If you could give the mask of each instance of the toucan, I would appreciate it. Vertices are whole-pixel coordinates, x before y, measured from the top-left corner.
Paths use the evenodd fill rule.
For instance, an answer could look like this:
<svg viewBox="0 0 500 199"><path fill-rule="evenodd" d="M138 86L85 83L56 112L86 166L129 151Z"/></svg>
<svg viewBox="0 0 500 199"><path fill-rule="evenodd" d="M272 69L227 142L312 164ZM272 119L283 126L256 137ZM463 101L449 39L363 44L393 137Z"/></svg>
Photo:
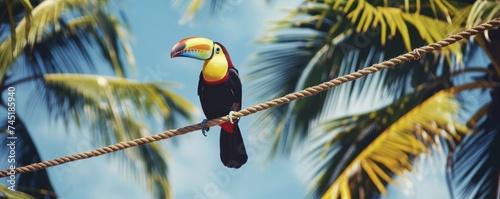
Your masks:
<svg viewBox="0 0 500 199"><path fill-rule="evenodd" d="M188 37L177 42L173 47L171 51L171 58L180 57L187 57L205 61L199 77L198 88L198 94L204 114L206 118L202 123L202 132L206 137L205 130L209 131L205 126L206 121L228 115L232 118L232 112L241 110L242 96L242 85L239 76L238 70L234 67L227 50L222 44L203 37ZM239 168L246 163L248 158L240 129L238 125L239 119L234 120L230 119L230 121L220 124L221 128L220 135L220 159L225 166L231 168Z"/></svg>

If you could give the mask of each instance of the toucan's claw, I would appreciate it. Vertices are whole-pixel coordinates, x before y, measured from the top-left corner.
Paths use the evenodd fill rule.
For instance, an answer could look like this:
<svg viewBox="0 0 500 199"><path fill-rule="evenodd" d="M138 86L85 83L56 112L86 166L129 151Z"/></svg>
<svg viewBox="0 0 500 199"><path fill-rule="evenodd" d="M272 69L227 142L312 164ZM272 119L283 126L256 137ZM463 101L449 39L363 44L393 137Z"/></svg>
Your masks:
<svg viewBox="0 0 500 199"><path fill-rule="evenodd" d="M232 124L234 124L233 118L233 114L237 112L235 111L230 111L228 116L229 118L229 122Z"/></svg>
<svg viewBox="0 0 500 199"><path fill-rule="evenodd" d="M206 133L207 132L211 129L209 127L205 127L205 123L206 124L208 120L206 119L204 119L201 124L201 129L202 133L205 137L207 136Z"/></svg>

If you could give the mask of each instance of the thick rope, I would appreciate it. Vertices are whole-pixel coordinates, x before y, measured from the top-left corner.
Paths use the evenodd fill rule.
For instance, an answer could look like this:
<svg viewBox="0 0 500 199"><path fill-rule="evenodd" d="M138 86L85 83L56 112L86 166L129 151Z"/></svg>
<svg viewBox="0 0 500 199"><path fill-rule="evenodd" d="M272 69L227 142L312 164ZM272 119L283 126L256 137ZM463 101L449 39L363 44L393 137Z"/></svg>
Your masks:
<svg viewBox="0 0 500 199"><path fill-rule="evenodd" d="M487 30L495 28L500 26L500 18L496 18L492 20L472 28L468 29L437 42L416 49L407 53L383 62L334 79L284 96L276 99L243 109L233 114L233 119L235 119L253 114L260 111L292 102L293 101L311 96L340 85L360 78L365 76L388 68L392 68L399 64L412 60L416 60L428 53L442 48L452 44L464 38L479 34ZM157 141L167 139L201 129L201 123L199 123L176 129L171 129L155 135L147 136L129 141L121 142L103 147L90 151L66 156L43 162L35 163L13 169L17 173L15 174L30 172L70 162L98 156ZM228 115L220 118L214 119L207 122L206 126L211 127L228 121ZM0 177L6 177L10 170L0 171Z"/></svg>

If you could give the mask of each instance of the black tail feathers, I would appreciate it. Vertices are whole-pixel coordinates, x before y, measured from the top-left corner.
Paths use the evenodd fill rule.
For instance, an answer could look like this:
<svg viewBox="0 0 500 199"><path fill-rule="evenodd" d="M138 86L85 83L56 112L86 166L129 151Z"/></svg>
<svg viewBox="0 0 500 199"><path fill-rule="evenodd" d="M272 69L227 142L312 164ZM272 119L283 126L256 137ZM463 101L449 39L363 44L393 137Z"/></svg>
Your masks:
<svg viewBox="0 0 500 199"><path fill-rule="evenodd" d="M239 168L246 163L248 158L244 144L241 132L237 124L232 133L225 132L221 127L220 144L220 157L222 162L226 167L233 168Z"/></svg>

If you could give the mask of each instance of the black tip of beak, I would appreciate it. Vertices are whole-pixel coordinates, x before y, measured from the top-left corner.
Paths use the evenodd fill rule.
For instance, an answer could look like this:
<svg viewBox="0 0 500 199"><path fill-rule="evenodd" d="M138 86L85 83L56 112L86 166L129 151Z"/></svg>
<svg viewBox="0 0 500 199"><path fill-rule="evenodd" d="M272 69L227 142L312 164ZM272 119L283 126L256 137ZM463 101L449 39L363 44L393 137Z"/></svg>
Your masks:
<svg viewBox="0 0 500 199"><path fill-rule="evenodd" d="M186 46L184 42L179 42L175 44L171 51L171 58L172 58L176 57L179 53L183 51L185 47Z"/></svg>

